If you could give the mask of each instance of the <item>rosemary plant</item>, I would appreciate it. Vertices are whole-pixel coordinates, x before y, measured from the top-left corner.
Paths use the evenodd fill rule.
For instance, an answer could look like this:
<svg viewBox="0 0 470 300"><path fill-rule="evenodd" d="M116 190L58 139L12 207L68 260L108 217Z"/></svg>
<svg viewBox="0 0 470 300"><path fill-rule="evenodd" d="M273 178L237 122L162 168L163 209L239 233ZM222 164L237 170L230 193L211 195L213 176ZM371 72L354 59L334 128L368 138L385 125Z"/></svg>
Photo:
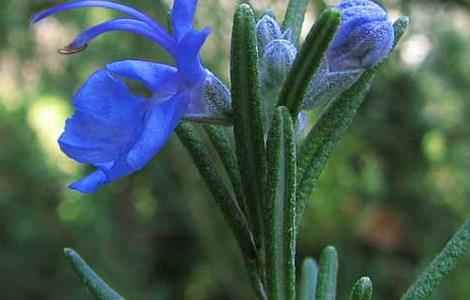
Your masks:
<svg viewBox="0 0 470 300"><path fill-rule="evenodd" d="M334 7L327 8L317 19L306 38L301 42L300 33L307 7L308 0L290 0L282 25L271 15L264 15L257 19L250 4L241 3L234 12L230 68L231 81L230 88L203 66L199 52L211 30L199 31L192 26L197 0L175 0L171 13L170 31L143 12L119 3L100 0L82 0L63 4L33 16L33 23L61 11L87 7L99 7L118 11L128 16L99 24L80 33L70 45L59 51L65 55L83 51L95 37L110 31L126 31L143 36L161 46L175 59L175 66L135 60L114 62L97 71L83 85L73 98L75 113L68 120L59 142L61 149L74 160L93 165L97 170L69 187L83 193L90 193L144 167L166 143L174 131L187 149L238 243L255 295L263 300L335 300L338 269L338 253L332 245L325 248L317 264L313 258L306 258L299 273L296 269L296 242L299 225L309 197L328 159L341 137L351 126L377 71L393 50L404 33L409 21L407 17L401 17L393 23L385 8L370 0L345 0ZM403 296L403 300L426 299L455 266L470 242L470 221L467 222ZM124 299L112 289L72 249L66 249L65 254L89 290L99 299ZM373 289L371 278L361 277L352 288L349 300L371 300ZM308 133L304 135L306 116L305 112L323 102L325 108ZM135 80L146 86L153 94L148 98L133 94L123 79ZM195 122L204 123L204 129L224 168L219 170L216 163ZM230 180L230 187L222 180L224 172Z"/></svg>

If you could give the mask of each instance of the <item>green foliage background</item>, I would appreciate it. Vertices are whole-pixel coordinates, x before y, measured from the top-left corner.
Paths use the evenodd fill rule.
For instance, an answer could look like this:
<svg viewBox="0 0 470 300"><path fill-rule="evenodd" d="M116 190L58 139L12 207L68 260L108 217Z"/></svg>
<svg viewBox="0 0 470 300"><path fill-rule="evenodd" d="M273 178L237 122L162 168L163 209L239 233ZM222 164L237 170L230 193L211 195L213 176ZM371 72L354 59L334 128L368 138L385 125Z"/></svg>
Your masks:
<svg viewBox="0 0 470 300"><path fill-rule="evenodd" d="M135 58L171 62L161 49L140 38L123 33L112 33L97 40L83 54L66 57L58 55L55 50L67 44L79 30L113 16L109 11L95 9L64 13L31 29L28 18L35 12L58 3L50 0L0 0L0 299L92 299L63 258L62 247L74 247L114 287L129 299L253 299L235 243L191 161L177 140L173 139L143 171L120 181L91 196L84 196L67 189L66 185L91 170L74 163L61 154L55 142L71 109L69 100L73 93L92 72L107 63L119 59ZM445 243L470 211L470 101L470 9L467 1L390 1L384 1L394 17L404 13L412 17L411 28L392 60L383 67L354 125L334 153L311 199L311 207L306 211L300 234L298 259L308 256L317 257L324 245L335 244L340 254L339 295L345 296L360 275L369 275L375 282L375 299L396 299ZM206 66L228 80L228 56L231 21L236 1L201 0L198 12L198 26L212 26L213 33L203 53ZM467 256L433 299L465 300L470 292L470 256ZM129 0L125 2L145 10L160 20L165 20L168 2L153 0ZM287 1L251 1L260 12L270 6L281 17ZM313 0L307 23L311 22L323 3ZM319 114L316 110L311 116L312 121Z"/></svg>

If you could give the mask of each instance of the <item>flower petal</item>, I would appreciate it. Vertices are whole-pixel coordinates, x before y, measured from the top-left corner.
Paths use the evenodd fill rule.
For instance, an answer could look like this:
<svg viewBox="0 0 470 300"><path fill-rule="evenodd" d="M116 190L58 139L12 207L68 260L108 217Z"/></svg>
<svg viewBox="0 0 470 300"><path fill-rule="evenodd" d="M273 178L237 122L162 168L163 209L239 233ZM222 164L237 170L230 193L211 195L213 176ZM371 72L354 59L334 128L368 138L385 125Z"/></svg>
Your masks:
<svg viewBox="0 0 470 300"><path fill-rule="evenodd" d="M341 12L342 18L340 27L328 51L327 55L330 71L338 72L370 67L380 62L388 56L392 47L394 39L394 32L392 23L386 11L380 6L374 2L369 0L346 0L336 6Z"/></svg>
<svg viewBox="0 0 470 300"><path fill-rule="evenodd" d="M163 89L175 93L177 86L176 80L177 82L176 68L167 65L150 62L134 60L125 60L112 63L107 65L106 69L112 73L128 79L138 81L145 85L148 89L154 93L160 93Z"/></svg>
<svg viewBox="0 0 470 300"><path fill-rule="evenodd" d="M208 28L198 32L188 32L178 44L178 50L175 58L177 63L178 73L183 82L188 86L191 87L198 83L201 83L204 78L204 68L201 63L199 52L205 41L210 33L210 29Z"/></svg>
<svg viewBox="0 0 470 300"><path fill-rule="evenodd" d="M169 44L164 38L156 33L152 28L142 21L132 19L118 18L98 24L80 33L68 47L67 45L67 50L82 49L92 40L105 33L113 31L128 31L143 36L165 48L169 53L174 53L173 44Z"/></svg>
<svg viewBox="0 0 470 300"><path fill-rule="evenodd" d="M172 11L172 18L173 28L179 41L188 31L193 29L193 26L192 26L196 8L197 4L197 0L175 0Z"/></svg>
<svg viewBox="0 0 470 300"><path fill-rule="evenodd" d="M136 139L135 143L129 151L120 154L115 161L95 164L98 170L69 186L74 189L83 193L90 193L94 192L101 186L112 182L120 178L139 170L145 166L167 142L175 128L181 120L187 108L189 101L189 97L184 95L175 95L172 99L155 105L147 111L141 131Z"/></svg>
<svg viewBox="0 0 470 300"><path fill-rule="evenodd" d="M190 96L183 94L177 94L169 100L159 104L157 104L150 110L146 117L145 125L141 135L128 154L127 159L127 163L135 170L140 169L148 163L151 158L166 144L172 133L181 120L188 107Z"/></svg>
<svg viewBox="0 0 470 300"><path fill-rule="evenodd" d="M153 63L138 61L122 61L109 65L93 74L83 85L74 97L73 104L76 110L73 116L66 121L66 128L59 141L62 150L69 156L79 162L96 164L116 160L119 154L129 150L132 146L143 125L147 111L155 104L166 100L174 94L176 89L175 82L175 70L171 67ZM154 94L150 100L146 100L131 93L127 85L117 75L126 78L140 81L144 84L149 85Z"/></svg>
<svg viewBox="0 0 470 300"><path fill-rule="evenodd" d="M149 102L131 94L129 89L124 82L114 76L103 68L92 75L75 95L73 103L76 110L73 116L67 120L65 130L59 140L60 147L70 158L83 163L102 163L115 159L117 155L130 147L148 106Z"/></svg>
<svg viewBox="0 0 470 300"><path fill-rule="evenodd" d="M59 5L47 10L41 12L33 16L31 23L33 24L49 16L63 11L75 9L80 8L93 7L97 7L110 9L115 10L133 17L144 22L152 28L153 28L156 33L166 40L168 44L174 44L174 39L157 23L150 17L146 14L126 5L110 1L96 0L85 0L83 1L73 1Z"/></svg>
<svg viewBox="0 0 470 300"><path fill-rule="evenodd" d="M94 172L83 178L69 185L69 188L76 190L82 193L92 193L96 191L101 185L106 183L106 176L104 172L98 169Z"/></svg>

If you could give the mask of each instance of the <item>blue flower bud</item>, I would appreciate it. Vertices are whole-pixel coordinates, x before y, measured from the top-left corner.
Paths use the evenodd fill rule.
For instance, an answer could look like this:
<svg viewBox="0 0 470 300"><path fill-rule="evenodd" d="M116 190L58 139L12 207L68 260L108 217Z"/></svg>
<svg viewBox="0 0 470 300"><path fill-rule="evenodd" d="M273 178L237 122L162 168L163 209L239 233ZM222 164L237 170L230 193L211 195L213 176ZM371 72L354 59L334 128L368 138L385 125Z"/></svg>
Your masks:
<svg viewBox="0 0 470 300"><path fill-rule="evenodd" d="M342 13L342 20L338 31L319 68L314 75L304 100L302 109L310 109L324 101L331 101L355 83L366 69L376 65L384 60L389 54L393 46L394 38L394 32L393 25L385 9L371 0L345 0L335 7Z"/></svg>
<svg viewBox="0 0 470 300"><path fill-rule="evenodd" d="M260 63L260 73L263 84L267 84L269 86L280 86L286 77L294 61L297 54L297 49L290 41L280 39L271 41L266 47L264 55Z"/></svg>
<svg viewBox="0 0 470 300"><path fill-rule="evenodd" d="M342 13L342 20L338 31L327 53L327 58L330 72L335 72L367 68L376 65L385 59L389 54L392 48L394 39L394 34L393 25L386 11L378 4L370 0L345 0L335 7Z"/></svg>
<svg viewBox="0 0 470 300"><path fill-rule="evenodd" d="M281 28L278 22L272 17L268 15L264 15L256 24L256 29L257 45L259 56L262 57L264 53L265 47L272 41L276 39L280 39L282 37L282 33Z"/></svg>
<svg viewBox="0 0 470 300"><path fill-rule="evenodd" d="M207 123L230 123L232 111L231 108L231 95L229 90L223 82L208 70L206 70L206 76L204 84L200 92L202 95L199 100L194 102L188 110L184 117L185 119L195 121Z"/></svg>

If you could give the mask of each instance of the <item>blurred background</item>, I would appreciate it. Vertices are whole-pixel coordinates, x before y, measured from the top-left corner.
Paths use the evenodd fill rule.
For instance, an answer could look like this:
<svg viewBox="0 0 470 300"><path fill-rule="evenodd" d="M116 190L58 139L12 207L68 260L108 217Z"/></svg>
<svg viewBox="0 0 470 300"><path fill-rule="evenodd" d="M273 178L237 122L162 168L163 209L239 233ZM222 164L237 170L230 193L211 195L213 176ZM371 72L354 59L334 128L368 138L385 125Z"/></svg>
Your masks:
<svg viewBox="0 0 470 300"><path fill-rule="evenodd" d="M109 10L95 9L66 12L30 27L29 20L33 13L61 2L57 0L0 0L0 299L92 299L61 254L64 247L73 247L114 287L129 299L253 299L240 256L230 233L187 153L176 138L142 171L85 197L65 187L91 170L68 159L59 150L56 141L71 110L70 101L72 94L93 71L114 60L132 58L171 62L163 51L146 40L124 33L112 33L98 39L82 54L64 57L55 50L68 44L80 30L114 16ZM470 5L466 0L444 1L411 1L383 0L394 19L403 14L411 16L411 28L390 61L382 69L354 125L336 149L312 197L300 231L298 261L307 256L318 257L322 247L335 244L340 254L339 293L343 300L355 281L364 274L373 278L376 299L396 299L462 223L470 210L470 62ZM203 52L204 64L228 82L228 60L232 15L237 1L221 0L201 0L197 15L199 27L211 25L213 32ZM470 293L470 255L468 255L432 299L465 300ZM124 2L142 9L163 22L170 1L147 0L129 0ZM251 2L261 13L270 7L281 20L288 0L278 1L259 0ZM305 26L305 34L324 3L312 0ZM312 122L318 114L317 110L310 115Z"/></svg>

